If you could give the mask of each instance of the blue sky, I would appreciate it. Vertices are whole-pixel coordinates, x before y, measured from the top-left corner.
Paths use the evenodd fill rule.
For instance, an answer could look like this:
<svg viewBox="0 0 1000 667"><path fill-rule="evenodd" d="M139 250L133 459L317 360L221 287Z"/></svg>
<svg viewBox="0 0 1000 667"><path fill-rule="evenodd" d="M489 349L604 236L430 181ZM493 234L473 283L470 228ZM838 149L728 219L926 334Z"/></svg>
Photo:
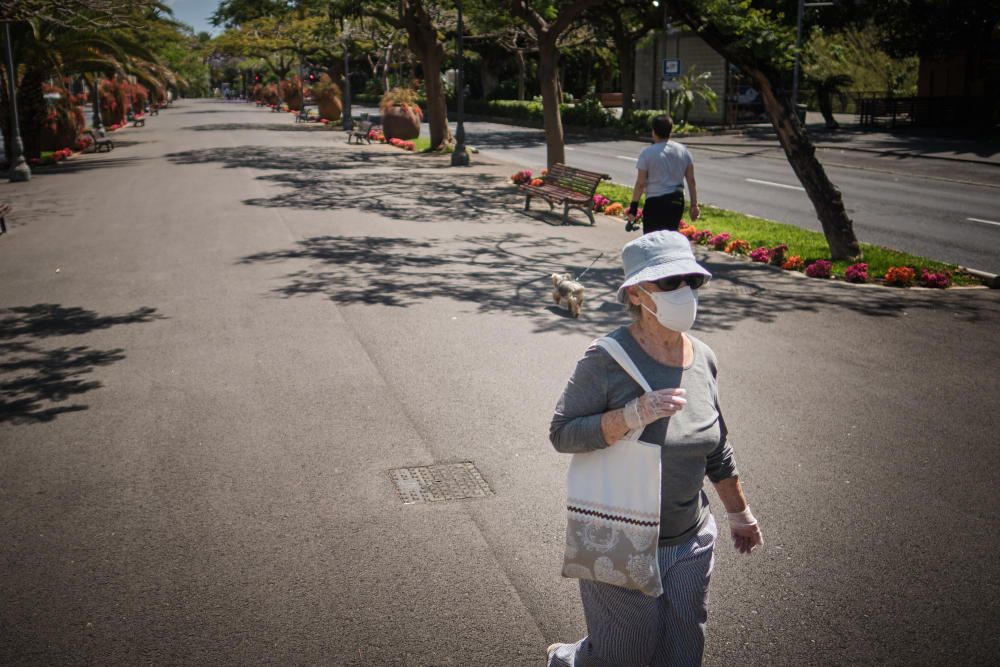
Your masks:
<svg viewBox="0 0 1000 667"><path fill-rule="evenodd" d="M171 7L176 18L193 27L195 32L206 31L215 34L218 30L209 23L209 18L219 4L219 0L166 0L166 4Z"/></svg>

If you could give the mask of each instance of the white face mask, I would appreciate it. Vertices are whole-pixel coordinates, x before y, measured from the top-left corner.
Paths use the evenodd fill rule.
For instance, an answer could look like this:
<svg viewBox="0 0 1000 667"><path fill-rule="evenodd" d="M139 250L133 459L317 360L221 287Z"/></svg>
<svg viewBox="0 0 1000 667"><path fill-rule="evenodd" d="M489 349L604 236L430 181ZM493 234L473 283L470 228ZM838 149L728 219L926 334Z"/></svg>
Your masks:
<svg viewBox="0 0 1000 667"><path fill-rule="evenodd" d="M694 324L697 312L697 294L688 286L686 285L675 290L667 292L650 292L641 287L638 287L652 299L656 307L655 312L642 304L643 307L655 316L661 325L674 331L683 332L688 331Z"/></svg>

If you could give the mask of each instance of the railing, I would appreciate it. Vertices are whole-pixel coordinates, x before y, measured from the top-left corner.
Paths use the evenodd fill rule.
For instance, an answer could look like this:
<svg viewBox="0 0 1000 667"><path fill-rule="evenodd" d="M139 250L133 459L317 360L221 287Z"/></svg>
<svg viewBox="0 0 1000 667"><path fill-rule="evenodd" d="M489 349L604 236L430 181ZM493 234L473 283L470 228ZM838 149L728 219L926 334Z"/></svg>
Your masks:
<svg viewBox="0 0 1000 667"><path fill-rule="evenodd" d="M864 127L977 127L988 125L993 119L995 112L995 102L986 98L968 97L905 97L895 98L871 97L858 100L858 123Z"/></svg>

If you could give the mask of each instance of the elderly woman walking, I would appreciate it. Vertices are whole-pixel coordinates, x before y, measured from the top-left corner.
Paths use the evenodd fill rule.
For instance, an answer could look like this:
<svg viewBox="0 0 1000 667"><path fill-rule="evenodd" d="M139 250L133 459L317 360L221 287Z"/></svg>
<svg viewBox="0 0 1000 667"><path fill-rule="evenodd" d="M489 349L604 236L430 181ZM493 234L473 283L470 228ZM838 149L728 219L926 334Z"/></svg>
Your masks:
<svg viewBox="0 0 1000 667"><path fill-rule="evenodd" d="M712 275L696 261L687 238L677 232L657 231L632 240L622 251L625 279L616 295L632 317L632 323L608 334L613 343L592 345L580 360L559 401L550 427L550 438L557 452L577 454L613 447L629 434L641 434L641 442L659 445L660 473L659 538L655 548L656 567L652 568L663 586L661 596L583 577L579 585L588 635L572 644L554 644L548 648L548 666L701 665L706 629L708 587L713 564L717 530L702 483L706 476L712 481L726 510L734 548L747 555L764 540L745 498L719 405L716 357L706 344L687 334L696 319L697 291ZM611 346L630 357L623 362L607 351Z"/></svg>

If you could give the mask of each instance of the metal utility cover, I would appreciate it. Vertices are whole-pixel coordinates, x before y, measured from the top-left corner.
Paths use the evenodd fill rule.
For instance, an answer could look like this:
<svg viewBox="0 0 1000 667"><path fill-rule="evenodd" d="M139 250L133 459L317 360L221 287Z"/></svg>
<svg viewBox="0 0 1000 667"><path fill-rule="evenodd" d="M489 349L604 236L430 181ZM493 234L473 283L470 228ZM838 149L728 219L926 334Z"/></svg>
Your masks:
<svg viewBox="0 0 1000 667"><path fill-rule="evenodd" d="M402 468L390 470L390 475L404 504L486 497L492 493L487 483L472 462L462 462L461 463Z"/></svg>

